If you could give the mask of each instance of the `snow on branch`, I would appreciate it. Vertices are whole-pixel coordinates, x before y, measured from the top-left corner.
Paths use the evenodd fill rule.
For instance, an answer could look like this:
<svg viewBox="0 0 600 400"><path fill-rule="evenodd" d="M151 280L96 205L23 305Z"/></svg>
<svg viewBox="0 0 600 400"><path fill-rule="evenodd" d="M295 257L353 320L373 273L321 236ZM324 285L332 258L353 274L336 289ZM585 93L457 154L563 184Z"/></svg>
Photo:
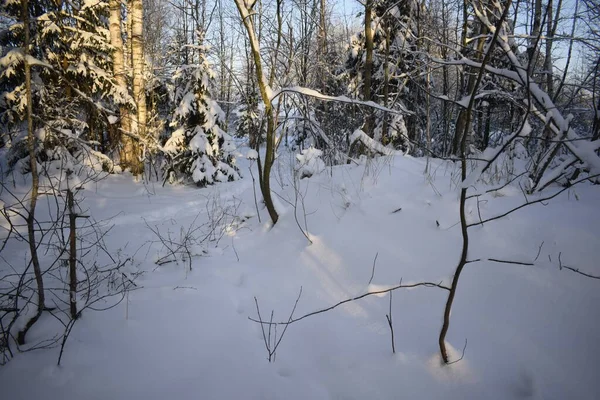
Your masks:
<svg viewBox="0 0 600 400"><path fill-rule="evenodd" d="M295 93L325 101L333 101L351 104L362 105L370 107L378 110L395 114L409 115L414 114L401 105L399 110L391 109L380 105L372 101L363 101L350 98L346 96L329 96L321 93L316 90L297 86L293 86L280 89L271 93L269 97L271 101L273 100L282 94L287 93Z"/></svg>
<svg viewBox="0 0 600 400"><path fill-rule="evenodd" d="M357 129L353 133L350 137L350 142L353 143L356 141L362 142L367 148L373 152L381 154L387 156L404 155L404 153L385 146L368 136L363 130Z"/></svg>
<svg viewBox="0 0 600 400"><path fill-rule="evenodd" d="M547 113L547 119L552 120L557 129L553 129L554 139L559 141L582 163L584 167L589 169L590 175L596 175L600 173L600 156L595 152L598 147L598 142L586 141L582 141L583 138L570 126L571 116L564 117L547 93L528 75L527 68L524 68L508 42L508 38L504 29L503 34L495 35L497 43L504 52L513 67L514 71L491 68L487 66L483 66L490 72L495 73L516 81L526 88L532 97L544 108ZM489 21L484 13L480 12L475 13L482 24L486 25L490 32L494 32L495 26ZM532 189L535 191L539 191L545 187L539 184ZM563 164L559 175L565 172L568 165ZM557 170L551 172L555 177L557 174Z"/></svg>

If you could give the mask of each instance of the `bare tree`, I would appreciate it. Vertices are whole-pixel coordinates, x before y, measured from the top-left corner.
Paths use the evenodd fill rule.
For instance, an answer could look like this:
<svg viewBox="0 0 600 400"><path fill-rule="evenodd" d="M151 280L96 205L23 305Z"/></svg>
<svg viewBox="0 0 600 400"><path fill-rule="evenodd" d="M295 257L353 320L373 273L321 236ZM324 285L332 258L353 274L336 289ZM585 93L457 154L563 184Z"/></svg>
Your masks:
<svg viewBox="0 0 600 400"><path fill-rule="evenodd" d="M21 0L22 13L21 13L25 36L24 47L25 80L27 101L27 146L29 154L29 160L31 176L31 190L29 207L26 220L27 224L29 250L37 287L37 300L36 313L28 320L23 329L19 331L17 340L20 345L25 343L26 335L29 330L39 319L45 307L45 299L44 286L41 268L38 257L35 230L35 214L38 197L39 187L39 178L37 168L37 158L35 152L33 122L31 75L31 69L30 62L28 58L29 53L30 39L28 0Z"/></svg>
<svg viewBox="0 0 600 400"><path fill-rule="evenodd" d="M460 222L463 242L460 260L455 271L444 313L444 322L438 339L443 361L448 362L445 339L449 326L451 309L461 273L467 264L476 260L468 260L469 244L468 228L502 218L525 207L552 199L567 190L568 186L552 194L531 199L525 195L525 201L507 212L488 218L483 218L477 223L467 223L465 208L468 200L474 196L466 196L470 186L478 180L509 147L514 141L531 133L530 117L539 118L549 130L553 141L557 146L565 146L571 153L563 162L531 185L530 192L539 192L555 181L566 172L567 168L577 162L588 171L588 176L577 180L570 180L570 186L596 178L600 173L600 159L594 151L600 144L593 144L591 149L581 143L582 139L570 125L569 119L564 117L552 101L549 95L532 78L532 72L521 64L507 40L511 30L507 20L511 1L501 2L496 0L492 2L494 12L485 12L486 3L477 1L472 3L479 21L492 34L482 61L462 60L478 70L477 78L470 94L468 105L466 109L467 123L461 139L461 161ZM512 80L525 90L526 97L523 101L526 108L520 125L502 145L490 150L484 158L477 160L478 166L469 173L467 162L469 158L466 148L466 131L471 123L476 93L483 77L487 73ZM489 64L490 59L495 46L501 49L511 66L512 70L497 68ZM510 262L508 261L490 260L498 262Z"/></svg>
<svg viewBox="0 0 600 400"><path fill-rule="evenodd" d="M248 35L255 69L256 78L265 108L265 114L267 126L266 131L266 150L264 164L261 169L259 160L259 167L261 192L273 225L277 223L279 216L276 210L272 199L270 185L270 177L271 171L275 158L275 136L276 118L271 100L271 90L264 74L263 66L260 53L260 48L253 21L251 17L254 13L253 8L256 3L255 0L248 1L240 0L235 0L241 18ZM278 8L283 0L277 0Z"/></svg>

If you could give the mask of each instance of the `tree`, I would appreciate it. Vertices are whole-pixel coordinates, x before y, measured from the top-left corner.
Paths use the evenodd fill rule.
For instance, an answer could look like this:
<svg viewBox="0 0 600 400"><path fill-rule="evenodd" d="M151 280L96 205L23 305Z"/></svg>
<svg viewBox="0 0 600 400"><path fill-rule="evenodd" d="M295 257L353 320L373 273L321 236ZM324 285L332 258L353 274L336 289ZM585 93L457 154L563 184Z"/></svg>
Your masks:
<svg viewBox="0 0 600 400"><path fill-rule="evenodd" d="M144 139L146 135L147 125L147 118L146 97L144 71L145 59L144 61L143 32L143 7L142 0L130 0L129 7L129 11L131 18L131 35L130 40L131 44L132 86L132 93L136 108L136 114L133 120L132 132L140 138ZM134 145L129 148L125 147L126 158L133 174L136 175L142 174L144 167L138 141L138 146Z"/></svg>
<svg viewBox="0 0 600 400"><path fill-rule="evenodd" d="M5 52L0 60L3 69L0 73L0 119L13 131L8 138L8 165L14 171L30 175L31 185L25 219L28 230L26 241L29 245L30 265L23 273L23 279L31 266L35 277L36 311L26 322L17 335L17 342L24 345L27 333L45 310L45 290L42 266L38 254L42 234L36 216L36 205L40 194L50 191L46 185L40 185L40 175L50 181L56 168L85 164L98 171L112 169L112 161L104 154L111 146L109 127L112 114L112 103L119 90L112 81L111 48L105 33L107 27L108 3L101 1L95 2L73 1L67 5L62 2L32 2L22 0L3 3L2 10L11 28L1 39ZM16 200L21 205L27 201Z"/></svg>
<svg viewBox="0 0 600 400"><path fill-rule="evenodd" d="M93 2L77 2L75 7L64 8L61 3L50 2L44 3L38 2L28 5L30 45L29 55L35 70L32 82L32 108L33 128L37 133L35 152L38 161L46 161L68 153L78 162L88 162L106 170L112 170L112 161L104 154L111 148L110 121L113 114L113 99L119 95L119 89L113 80L110 45L105 34L108 9L108 4L103 1ZM3 10L15 20L13 27L5 37L3 43L8 52L1 58L0 86L4 89L0 95L0 120L17 133L26 116L24 60L22 54L24 30L18 25L14 3L6 3ZM17 134L10 137L9 166L28 170L20 161L28 155L23 137Z"/></svg>
<svg viewBox="0 0 600 400"><path fill-rule="evenodd" d="M29 58L30 35L29 28L29 13L28 0L21 0L21 18L24 28L24 40L23 47L25 80L27 127L27 146L29 157L29 161L32 179L30 201L26 220L27 224L28 238L31 261L34 271L37 289L37 297L36 312L32 317L28 319L24 327L19 332L17 340L20 345L25 343L26 335L29 330L38 320L42 314L45 307L45 298L44 285L40 263L38 257L35 230L35 214L39 191L39 177L37 169L37 161L35 155L35 140L33 128L33 114L32 99L31 76L31 68Z"/></svg>
<svg viewBox="0 0 600 400"><path fill-rule="evenodd" d="M402 116L397 116L392 121L387 114L375 115L371 113L365 118L365 132L379 141L388 144L394 144L398 148L409 149L408 139L415 140L418 131L424 128L424 110L420 109L422 101L417 101L419 87L425 80L420 74L421 68L415 55L417 49L415 20L421 5L413 0L398 1L370 1L365 3L365 30L352 36L344 71L350 76L350 85L349 89L351 93L362 93L363 101L374 101L388 108L397 109L405 108L403 103L409 104L413 115L406 122Z"/></svg>
<svg viewBox="0 0 600 400"><path fill-rule="evenodd" d="M240 177L232 152L236 149L229 135L220 128L225 115L216 101L212 99L209 88L210 82L215 76L204 55L206 50L201 46L196 46L200 59L200 64L181 66L174 75L174 84L173 103L176 107L173 112L170 125L174 130L164 146L166 161L164 169L164 178L173 182L177 180L191 180L199 186L236 180Z"/></svg>
<svg viewBox="0 0 600 400"><path fill-rule="evenodd" d="M119 106L119 127L115 128L114 139L118 142L120 149L120 162L123 170L130 167L130 158L133 157L133 139L127 135L131 134L132 112L135 104L129 94L126 77L125 69L124 50L121 13L122 14L121 0L110 0L110 22L109 26L110 34L110 42L113 48L112 58L113 60L113 73L118 89L119 96L116 98L116 102Z"/></svg>
<svg viewBox="0 0 600 400"><path fill-rule="evenodd" d="M529 122L531 116L543 122L542 132L548 127L551 140L559 146L563 146L570 152L550 170L545 169L540 180L529 180L529 192L539 192L566 174L573 165L578 164L579 168L588 174L589 179L596 179L600 174L600 158L595 151L600 147L599 143L581 137L570 124L570 117L565 118L547 93L532 78L530 70L522 65L509 40L513 29L507 19L511 4L510 0L503 3L498 0L494 0L488 9L486 1L473 1L472 5L479 22L485 30L489 45L485 47L481 61L464 60L460 61L477 69L477 73L469 92L467 106L464 111L465 122L462 126L463 132L457 132L461 139L460 149L461 176L459 213L462 236L461 256L455 271L444 311L444 320L439 338L440 351L444 362L448 362L445 339L449 327L452 304L455 297L460 277L466 265L476 260L469 260L469 228L487 223L510 214L524 207L552 199L569 187L567 186L551 195L532 200L525 194L525 202L502 214L487 218L480 218L479 222L468 223L466 205L468 200L479 195L467 196L468 189L498 160L504 155L511 145L522 138L532 135L532 126ZM487 148L482 157L477 160L475 169L469 173L467 162L469 158L466 145L477 94L486 72L514 82L527 93L524 102L525 110L519 127L496 148ZM510 64L510 68L498 68L490 64L496 45ZM585 178L568 180L569 185L585 181ZM552 158L556 153L549 152L545 156Z"/></svg>
<svg viewBox="0 0 600 400"><path fill-rule="evenodd" d="M276 118L270 96L271 90L263 71L263 66L260 53L260 48L251 16L256 0L245 1L243 0L235 0L243 24L247 32L250 43L251 51L255 69L255 73L265 111L265 116L267 125L266 130L266 149L264 165L259 164L260 182L261 191L264 201L273 224L277 223L279 216L276 210L272 199L270 185L270 177L271 169L275 160L275 138ZM281 4L282 0L277 0L278 10ZM274 71L270 74L274 78Z"/></svg>

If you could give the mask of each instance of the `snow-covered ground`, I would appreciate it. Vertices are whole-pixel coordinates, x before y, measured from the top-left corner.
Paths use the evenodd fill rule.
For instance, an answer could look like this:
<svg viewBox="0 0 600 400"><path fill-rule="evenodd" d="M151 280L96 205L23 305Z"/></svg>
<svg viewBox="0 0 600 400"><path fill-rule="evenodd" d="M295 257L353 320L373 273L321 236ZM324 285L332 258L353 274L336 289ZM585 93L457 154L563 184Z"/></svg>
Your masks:
<svg viewBox="0 0 600 400"><path fill-rule="evenodd" d="M136 282L144 288L129 293L128 300L105 312L86 311L71 335L60 367L56 366L59 348L19 354L0 370L0 398L5 399L397 399L600 399L600 313L600 282L558 267L558 254L563 264L600 275L600 189L581 185L542 205L531 206L500 220L470 229L471 249L468 259L489 258L532 262L544 242L534 267L480 261L466 265L454 304L448 339L454 360L460 357L468 339L463 360L448 366L441 366L437 343L447 292L436 287L394 291L392 308L396 353L392 354L388 324L389 296L370 296L290 325L277 349L275 361L269 364L260 326L247 317L257 318L255 296L263 319L287 320L302 287L295 318L371 290L404 282L450 282L459 257L461 241L458 213L457 170L445 163L432 163L430 175L424 175L425 159L381 157L364 165L339 166L300 182L297 200L287 164L293 158L283 153L272 184L281 214L280 222L271 229L266 210L260 207L261 223L257 219L248 160L240 160L244 180L205 188L135 184L128 175L112 176L85 189L85 205L98 220L116 215L106 245L114 252L134 256L134 267L143 272ZM193 259L191 272L184 263L154 264L164 253L147 225L178 235L196 219L198 226L213 218L215 210L227 207L239 217L220 240L207 243L207 254ZM479 207L483 216L492 216L524 201L520 190L508 187L495 196L485 195ZM29 333L30 342L42 339L52 327L52 317L46 315ZM293 203L301 226L307 224L311 245L295 223ZM469 219L476 222L479 212L474 201L468 206Z"/></svg>

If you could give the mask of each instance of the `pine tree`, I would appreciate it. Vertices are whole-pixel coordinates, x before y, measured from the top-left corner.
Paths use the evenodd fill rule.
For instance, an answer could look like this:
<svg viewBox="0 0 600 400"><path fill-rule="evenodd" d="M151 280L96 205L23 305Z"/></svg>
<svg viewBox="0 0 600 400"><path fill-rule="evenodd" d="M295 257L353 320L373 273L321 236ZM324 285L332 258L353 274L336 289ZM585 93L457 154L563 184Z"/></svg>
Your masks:
<svg viewBox="0 0 600 400"><path fill-rule="evenodd" d="M108 31L108 3L102 0L80 1L74 0L67 3L48 1L29 2L30 32L31 41L29 61L32 67L32 94L33 122L37 137L35 150L39 162L65 157L76 163L85 162L95 168L112 169L112 161L104 154L110 151L111 145L108 133L113 107L113 99L117 94L112 72L112 62ZM14 167L27 156L22 128L25 114L23 46L24 34L23 25L18 23L19 1L9 0L2 5L3 12L12 18L8 34L3 37L2 46L6 49L0 60L1 69L0 76L0 121L17 134L10 135L9 166ZM22 163L22 170L27 170L26 163Z"/></svg>
<svg viewBox="0 0 600 400"><path fill-rule="evenodd" d="M175 107L171 119L170 125L174 130L164 146L166 162L164 166L164 177L171 182L180 181L191 181L202 187L217 182L224 182L236 180L240 178L233 153L235 146L230 136L221 129L220 125L224 118L224 114L218 104L211 97L209 84L214 77L214 73L205 57L206 48L202 46L196 46L199 53L199 64L193 65L183 65L176 70L173 84L174 88L172 101Z"/></svg>

